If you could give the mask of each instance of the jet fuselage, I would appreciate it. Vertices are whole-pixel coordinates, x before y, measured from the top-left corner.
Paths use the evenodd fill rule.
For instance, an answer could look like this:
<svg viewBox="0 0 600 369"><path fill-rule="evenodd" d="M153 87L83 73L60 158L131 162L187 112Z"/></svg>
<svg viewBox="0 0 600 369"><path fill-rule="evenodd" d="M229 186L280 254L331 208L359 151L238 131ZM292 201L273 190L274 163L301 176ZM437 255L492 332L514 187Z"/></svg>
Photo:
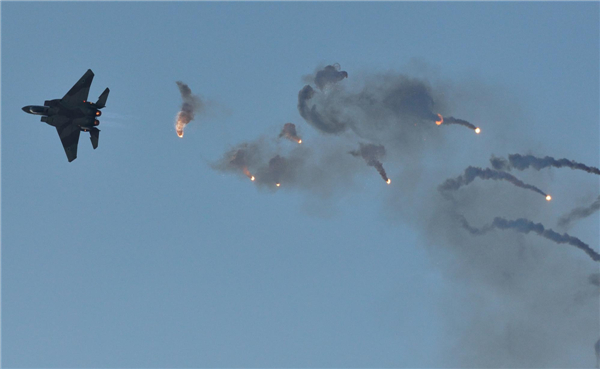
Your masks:
<svg viewBox="0 0 600 369"><path fill-rule="evenodd" d="M49 100L44 102L44 106L30 105L22 108L23 111L30 114L42 116L41 120L52 126L57 126L66 120L70 120L83 131L86 132L95 126L99 126L99 122L96 118L101 116L101 112L94 103L86 101L79 103L65 103L59 99Z"/></svg>

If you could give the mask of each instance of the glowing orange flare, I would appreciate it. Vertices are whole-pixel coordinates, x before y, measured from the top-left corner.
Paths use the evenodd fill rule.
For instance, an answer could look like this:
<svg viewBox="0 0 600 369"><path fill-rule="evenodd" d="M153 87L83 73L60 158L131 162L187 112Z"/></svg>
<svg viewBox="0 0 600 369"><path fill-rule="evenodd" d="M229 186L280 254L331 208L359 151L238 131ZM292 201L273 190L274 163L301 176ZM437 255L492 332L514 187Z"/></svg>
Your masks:
<svg viewBox="0 0 600 369"><path fill-rule="evenodd" d="M547 201L551 201L552 199L553 198L549 195L547 195L546 198Z"/></svg>
<svg viewBox="0 0 600 369"><path fill-rule="evenodd" d="M177 118L175 123L175 127L177 135L181 138L183 135L184 128L186 125L186 124L181 118L181 113L178 113Z"/></svg>
<svg viewBox="0 0 600 369"><path fill-rule="evenodd" d="M444 120L442 115L441 114L437 114L440 119L441 120L434 122L437 124L435 125L440 125L442 124Z"/></svg>
<svg viewBox="0 0 600 369"><path fill-rule="evenodd" d="M298 141L298 144L301 144L302 142L302 141L300 138Z"/></svg>
<svg viewBox="0 0 600 369"><path fill-rule="evenodd" d="M386 182L388 185L391 184L391 179L388 178Z"/></svg>
<svg viewBox="0 0 600 369"><path fill-rule="evenodd" d="M276 183L276 186L279 187L280 187L280 183Z"/></svg>
<svg viewBox="0 0 600 369"><path fill-rule="evenodd" d="M480 129L478 126L475 130L475 133L478 134L482 131Z"/></svg>
<svg viewBox="0 0 600 369"><path fill-rule="evenodd" d="M255 178L249 171L247 167L245 167L243 168L243 172L252 182L253 180L254 182Z"/></svg>

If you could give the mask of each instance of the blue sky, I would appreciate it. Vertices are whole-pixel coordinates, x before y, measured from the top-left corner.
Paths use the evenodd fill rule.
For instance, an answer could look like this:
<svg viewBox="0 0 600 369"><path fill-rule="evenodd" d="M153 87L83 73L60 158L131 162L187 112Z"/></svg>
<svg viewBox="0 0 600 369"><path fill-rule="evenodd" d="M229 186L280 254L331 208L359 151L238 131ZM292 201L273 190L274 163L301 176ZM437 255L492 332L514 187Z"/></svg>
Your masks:
<svg viewBox="0 0 600 369"><path fill-rule="evenodd" d="M525 217L555 228L557 218L575 207L591 203L599 194L597 177L563 168L513 173L546 190L555 197L551 203L507 184L480 180L461 190L454 202L444 201L435 188L445 179L459 175L469 165L488 167L490 155L517 153L565 157L599 167L599 3L309 2L305 3L171 2L2 2L2 366L9 367L584 367L594 365L593 343L599 337L598 288L587 281L599 268L579 250L532 236L503 231L476 238L455 227L449 214L457 208L478 226L490 222L494 216ZM446 103L447 113L483 127L479 136L457 125L430 129L416 151L390 145L383 163L393 183L387 187L373 168L348 155L329 175L340 185L262 189L242 176L213 169L212 165L237 144L261 137L285 156L293 143L275 140L285 122L295 123L307 149L327 169L329 159L364 140L348 132L335 137L321 133L304 121L297 110L298 92L315 71L334 62L350 75L339 86L351 90L383 73L425 79ZM94 151L85 135L80 138L78 158L69 164L53 128L22 112L20 107L62 97L89 67L95 74L90 101L110 86L111 92L101 120L100 147ZM176 81L183 81L208 104L178 139L173 124L181 103ZM575 224L569 232L598 250L598 213Z"/></svg>

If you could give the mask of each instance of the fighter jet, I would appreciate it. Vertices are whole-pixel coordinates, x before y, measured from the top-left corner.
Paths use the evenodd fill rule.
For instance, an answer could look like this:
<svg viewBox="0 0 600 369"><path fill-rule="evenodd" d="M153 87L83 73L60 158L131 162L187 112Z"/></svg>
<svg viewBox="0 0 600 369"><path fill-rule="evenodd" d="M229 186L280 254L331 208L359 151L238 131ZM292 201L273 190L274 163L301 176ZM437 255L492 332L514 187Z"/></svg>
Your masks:
<svg viewBox="0 0 600 369"><path fill-rule="evenodd" d="M41 121L55 127L63 146L69 162L72 162L77 156L77 149L80 133L81 131L90 133L91 142L94 149L98 148L99 134L100 130L97 127L100 122L97 118L102 115L100 110L105 106L110 89L106 88L96 103L87 101L89 91L94 75L90 68L67 93L62 99L48 100L44 102L44 106L28 105L21 109L27 113L37 115L42 115Z"/></svg>

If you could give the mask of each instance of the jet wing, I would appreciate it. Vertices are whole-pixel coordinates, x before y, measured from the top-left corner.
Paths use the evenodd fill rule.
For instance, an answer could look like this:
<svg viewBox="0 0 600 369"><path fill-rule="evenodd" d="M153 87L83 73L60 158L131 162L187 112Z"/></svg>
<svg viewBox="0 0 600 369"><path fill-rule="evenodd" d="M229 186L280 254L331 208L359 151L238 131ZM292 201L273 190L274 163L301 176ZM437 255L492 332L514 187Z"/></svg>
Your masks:
<svg viewBox="0 0 600 369"><path fill-rule="evenodd" d="M90 129L90 138L92 143L93 149L96 149L98 146L99 140L99 136L100 130L95 127L94 127Z"/></svg>
<svg viewBox="0 0 600 369"><path fill-rule="evenodd" d="M76 159L77 155L77 150L80 133L81 132L79 127L69 121L68 123L56 127L57 131L66 154L69 162L71 162Z"/></svg>
<svg viewBox="0 0 600 369"><path fill-rule="evenodd" d="M68 103L81 103L87 100L89 91L94 75L91 69L88 69L86 73L78 80L62 99L61 101Z"/></svg>

